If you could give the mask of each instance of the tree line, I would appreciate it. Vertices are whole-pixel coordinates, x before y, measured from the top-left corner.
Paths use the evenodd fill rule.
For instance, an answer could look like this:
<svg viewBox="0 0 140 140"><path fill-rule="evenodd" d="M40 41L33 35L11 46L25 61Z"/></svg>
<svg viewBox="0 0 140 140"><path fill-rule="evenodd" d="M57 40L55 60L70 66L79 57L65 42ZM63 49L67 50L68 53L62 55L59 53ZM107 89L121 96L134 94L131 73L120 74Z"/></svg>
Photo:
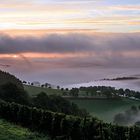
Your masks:
<svg viewBox="0 0 140 140"><path fill-rule="evenodd" d="M120 88L121 89L116 89L115 87L97 86L91 86L87 87L83 87L77 88L73 88L68 91L63 93L63 96L71 96L75 97L82 96L99 97L110 98L128 97L132 98L131 97L138 99L140 99L140 92L138 91L136 91L128 89L124 89Z"/></svg>

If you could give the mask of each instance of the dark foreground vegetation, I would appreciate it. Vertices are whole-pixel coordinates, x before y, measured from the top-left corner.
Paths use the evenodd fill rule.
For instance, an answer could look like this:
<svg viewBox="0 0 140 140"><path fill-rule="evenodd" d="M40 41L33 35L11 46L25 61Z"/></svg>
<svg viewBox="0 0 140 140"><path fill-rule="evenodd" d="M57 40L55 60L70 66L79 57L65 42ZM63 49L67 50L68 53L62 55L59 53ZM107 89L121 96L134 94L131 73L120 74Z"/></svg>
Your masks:
<svg viewBox="0 0 140 140"><path fill-rule="evenodd" d="M30 130L38 132L49 136L52 140L139 140L140 136L140 127L135 126L131 127L126 127L115 125L105 123L101 121L96 118L90 117L87 112L79 109L76 105L69 102L61 97L55 95L49 96L45 93L41 93L37 96L32 98L25 92L22 86L18 86L16 81L13 80L9 81L8 81L0 85L0 118L2 118L13 123L17 124L30 129ZM64 113L58 113L62 111Z"/></svg>
<svg viewBox="0 0 140 140"><path fill-rule="evenodd" d="M99 119L93 118L87 118L81 119L83 118L71 116L60 113L55 113L53 112L40 109L28 107L28 106L21 105L14 103L9 103L2 101L0 101L0 116L5 119L7 120L31 129L48 135L53 139L74 140L139 140L140 136L140 128L135 126L133 127L126 127L108 124L98 120Z"/></svg>
<svg viewBox="0 0 140 140"><path fill-rule="evenodd" d="M21 127L22 126L15 125L12 123L10 123L2 119L0 119L0 140L50 140L48 136L43 135L36 132L31 132L29 129Z"/></svg>
<svg viewBox="0 0 140 140"><path fill-rule="evenodd" d="M10 74L6 72L0 70L0 85L3 85L8 83L9 82L14 84L20 88L18 89L24 89L24 88L21 81L13 75Z"/></svg>
<svg viewBox="0 0 140 140"><path fill-rule="evenodd" d="M85 109L79 109L77 105L65 99L60 96L56 95L47 95L46 93L42 92L37 95L38 96L33 96L33 97L28 95L28 94L24 89L21 81L14 76L8 73L0 71L0 81L5 81L0 83L0 99L1 99L8 102L13 102L18 103L23 105L27 105L31 107L36 107L38 108L50 110L55 112L59 112L71 115L79 116L80 117L84 117L89 115Z"/></svg>
<svg viewBox="0 0 140 140"><path fill-rule="evenodd" d="M8 102L13 102L18 103L23 105L27 105L31 107L36 107L38 108L50 110L55 112L59 112L71 115L74 115L82 117L88 116L90 114L84 109L79 109L77 105L76 104L69 101L65 99L60 96L56 95L47 95L47 94L43 92L39 93L36 97L31 97L23 90L25 89L20 89L19 87L14 84L9 82L10 83L5 84L0 86L0 99L1 99Z"/></svg>
<svg viewBox="0 0 140 140"><path fill-rule="evenodd" d="M85 117L89 116L89 113L84 109L79 109L77 105L76 104L65 99L60 96L56 95L47 95L47 94L43 92L37 95L37 96L32 98L32 106L34 106L38 108L49 110L54 111L52 112L57 112L64 113L68 115L72 115L81 117Z"/></svg>

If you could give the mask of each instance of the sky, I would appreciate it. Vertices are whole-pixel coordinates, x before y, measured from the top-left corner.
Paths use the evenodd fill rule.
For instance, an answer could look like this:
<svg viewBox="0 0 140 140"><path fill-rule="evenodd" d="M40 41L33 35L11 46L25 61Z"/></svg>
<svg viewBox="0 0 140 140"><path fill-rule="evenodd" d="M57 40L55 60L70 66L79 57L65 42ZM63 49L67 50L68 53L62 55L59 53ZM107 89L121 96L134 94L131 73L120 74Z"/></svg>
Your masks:
<svg viewBox="0 0 140 140"><path fill-rule="evenodd" d="M96 79L105 78L109 76L130 75L140 74L140 20L140 0L60 0L12 0L0 1L0 69L7 71L16 75L23 80L32 81L49 82L53 84L57 84L64 85L76 83L88 82Z"/></svg>
<svg viewBox="0 0 140 140"><path fill-rule="evenodd" d="M96 30L99 32L138 32L140 29L139 24L140 26L140 4L139 0L115 0L117 1L111 0L52 0L29 0L8 0L4 1L0 0L0 29L42 29L91 29Z"/></svg>

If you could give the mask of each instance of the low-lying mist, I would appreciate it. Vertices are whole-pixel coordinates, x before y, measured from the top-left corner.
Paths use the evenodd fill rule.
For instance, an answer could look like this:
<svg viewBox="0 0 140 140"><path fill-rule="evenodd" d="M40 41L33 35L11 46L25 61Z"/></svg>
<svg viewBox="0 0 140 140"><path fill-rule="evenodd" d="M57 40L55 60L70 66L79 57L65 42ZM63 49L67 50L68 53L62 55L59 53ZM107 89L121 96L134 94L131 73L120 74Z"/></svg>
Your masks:
<svg viewBox="0 0 140 140"><path fill-rule="evenodd" d="M120 113L116 115L115 115L114 119L114 123L120 125L128 125L126 126L130 125L134 125L139 123L137 122L140 122L140 106L136 107L137 106L132 106L131 108L122 113Z"/></svg>

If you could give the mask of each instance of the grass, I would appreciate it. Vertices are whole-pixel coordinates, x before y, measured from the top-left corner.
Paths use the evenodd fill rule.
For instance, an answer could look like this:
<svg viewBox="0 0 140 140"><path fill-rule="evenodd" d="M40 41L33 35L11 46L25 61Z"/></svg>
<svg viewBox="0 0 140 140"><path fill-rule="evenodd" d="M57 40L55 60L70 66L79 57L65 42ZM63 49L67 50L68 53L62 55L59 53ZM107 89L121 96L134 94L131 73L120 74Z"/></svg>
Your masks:
<svg viewBox="0 0 140 140"><path fill-rule="evenodd" d="M61 90L57 89L53 89L47 88L37 87L29 85L24 85L24 89L28 92L30 96L35 96L41 92L44 92L48 94L49 95L55 94L60 95L62 95L63 92Z"/></svg>
<svg viewBox="0 0 140 140"><path fill-rule="evenodd" d="M106 122L113 122L113 119L115 115L121 112L123 112L130 108L132 105L136 105L136 106L140 105L140 101L138 101L127 99L115 99L117 100L113 99L114 100L109 99L105 99L103 100L99 99L95 99L91 100L85 99L79 100L81 99L75 99L73 100L69 100L77 104L80 108L84 108L93 116L95 116L100 119Z"/></svg>
<svg viewBox="0 0 140 140"><path fill-rule="evenodd" d="M28 129L20 127L21 126L14 125L4 120L0 119L0 140L49 140L49 138L47 137L42 136L41 134L30 132Z"/></svg>

